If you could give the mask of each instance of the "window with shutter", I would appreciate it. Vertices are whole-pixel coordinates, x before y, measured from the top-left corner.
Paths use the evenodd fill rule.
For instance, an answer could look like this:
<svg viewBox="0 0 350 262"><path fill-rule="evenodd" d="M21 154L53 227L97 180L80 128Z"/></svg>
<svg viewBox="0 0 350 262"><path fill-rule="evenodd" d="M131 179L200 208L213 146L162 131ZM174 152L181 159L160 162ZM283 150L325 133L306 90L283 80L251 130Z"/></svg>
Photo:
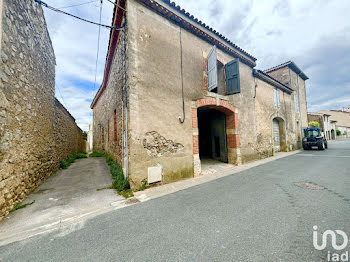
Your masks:
<svg viewBox="0 0 350 262"><path fill-rule="evenodd" d="M237 94L235 93L240 93L240 86L239 67L239 61L240 60L236 59L230 62L225 65L226 87L226 95Z"/></svg>
<svg viewBox="0 0 350 262"><path fill-rule="evenodd" d="M208 79L208 91L211 91L216 88L218 83L217 70L217 61L216 46L213 46L207 58Z"/></svg>
<svg viewBox="0 0 350 262"><path fill-rule="evenodd" d="M277 88L275 88L274 91L274 99L275 107L279 108L280 106L279 92Z"/></svg>
<svg viewBox="0 0 350 262"><path fill-rule="evenodd" d="M299 106L298 95L296 94L294 94L295 109L296 112L299 112Z"/></svg>

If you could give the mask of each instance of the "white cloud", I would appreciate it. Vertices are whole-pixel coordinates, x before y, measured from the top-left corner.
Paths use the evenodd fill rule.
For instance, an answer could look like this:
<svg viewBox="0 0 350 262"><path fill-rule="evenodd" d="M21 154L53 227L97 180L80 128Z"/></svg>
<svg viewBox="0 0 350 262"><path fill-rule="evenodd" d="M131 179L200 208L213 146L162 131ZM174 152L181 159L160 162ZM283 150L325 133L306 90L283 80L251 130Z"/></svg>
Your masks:
<svg viewBox="0 0 350 262"><path fill-rule="evenodd" d="M109 37L109 29L101 28L99 60L98 61L97 84L94 86L95 74L95 68L97 48L98 26L83 22L76 19L44 8L45 15L50 35L56 55L56 97L66 106L69 111L76 119L77 124L84 130L87 130L89 122L91 122L91 116L90 104L103 78L104 67ZM95 22L99 22L99 1L90 4L64 9L63 10ZM102 23L110 25L112 20L113 4L104 1L102 17ZM89 1L82 0L73 2L69 0L62 0L58 1L47 1L46 4L56 7L61 7L73 5ZM73 85L79 81L79 87Z"/></svg>

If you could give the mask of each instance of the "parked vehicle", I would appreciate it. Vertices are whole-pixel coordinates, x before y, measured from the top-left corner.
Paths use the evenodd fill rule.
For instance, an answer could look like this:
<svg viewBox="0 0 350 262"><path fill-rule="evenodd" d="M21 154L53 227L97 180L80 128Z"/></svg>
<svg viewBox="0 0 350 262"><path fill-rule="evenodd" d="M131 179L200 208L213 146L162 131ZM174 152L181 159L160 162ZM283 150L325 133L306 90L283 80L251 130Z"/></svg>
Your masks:
<svg viewBox="0 0 350 262"><path fill-rule="evenodd" d="M328 148L327 142L326 138L322 134L319 127L312 127L310 128L305 128L304 131L304 137L302 141L302 145L304 150L309 150L313 147L318 147L319 150L324 150Z"/></svg>

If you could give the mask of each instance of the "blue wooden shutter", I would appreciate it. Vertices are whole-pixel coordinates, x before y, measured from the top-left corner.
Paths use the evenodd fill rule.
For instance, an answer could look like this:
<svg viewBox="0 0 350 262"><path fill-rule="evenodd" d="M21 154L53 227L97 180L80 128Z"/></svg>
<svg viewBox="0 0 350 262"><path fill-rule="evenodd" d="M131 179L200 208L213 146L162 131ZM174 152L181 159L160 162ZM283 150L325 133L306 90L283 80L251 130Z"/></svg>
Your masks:
<svg viewBox="0 0 350 262"><path fill-rule="evenodd" d="M226 94L228 95L233 94L240 93L240 86L239 67L239 61L240 60L236 59L230 62L225 65L226 85Z"/></svg>
<svg viewBox="0 0 350 262"><path fill-rule="evenodd" d="M208 90L210 91L216 88L218 83L217 70L217 63L216 46L213 46L213 47L210 52L207 59L208 77Z"/></svg>

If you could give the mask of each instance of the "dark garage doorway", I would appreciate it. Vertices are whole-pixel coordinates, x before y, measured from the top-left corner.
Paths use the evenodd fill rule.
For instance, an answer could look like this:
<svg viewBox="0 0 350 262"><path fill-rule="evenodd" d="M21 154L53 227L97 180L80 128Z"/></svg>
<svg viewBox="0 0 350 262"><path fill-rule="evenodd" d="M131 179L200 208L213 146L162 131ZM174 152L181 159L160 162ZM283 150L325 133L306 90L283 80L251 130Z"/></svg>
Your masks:
<svg viewBox="0 0 350 262"><path fill-rule="evenodd" d="M212 108L202 107L198 109L197 115L198 117L199 139L199 151L200 159L207 159L209 158L228 163L227 145L226 130L226 115L219 111Z"/></svg>

